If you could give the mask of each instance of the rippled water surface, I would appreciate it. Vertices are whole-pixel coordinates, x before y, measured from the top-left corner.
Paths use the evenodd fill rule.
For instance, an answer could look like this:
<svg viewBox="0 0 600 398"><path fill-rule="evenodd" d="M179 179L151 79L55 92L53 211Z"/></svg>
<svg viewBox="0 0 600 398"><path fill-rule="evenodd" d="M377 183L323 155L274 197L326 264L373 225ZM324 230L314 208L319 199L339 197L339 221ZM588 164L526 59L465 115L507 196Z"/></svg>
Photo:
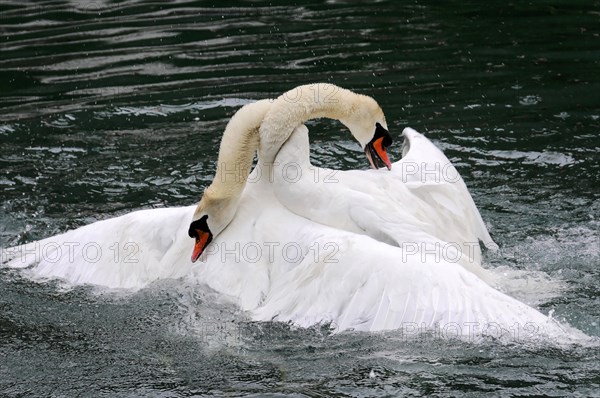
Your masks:
<svg viewBox="0 0 600 398"><path fill-rule="evenodd" d="M220 138L228 118L245 102L277 95L297 85L317 81L331 82L375 97L384 109L392 135L398 136L406 125L419 130L440 146L459 169L502 251L487 257L488 266L515 279L511 294L592 336L600 337L600 1L507 2L379 2L371 5L350 1L306 2L294 5L276 2L244 2L58 1L27 2L4 0L0 6L0 126L1 246L7 246L44 237L135 209L193 204L212 177ZM68 287L56 281L36 283L11 270L0 268L0 396L164 396L275 394L294 396L482 396L600 396L600 356L597 347L445 340L430 336L410 340L396 333L330 335L326 328L296 329L287 325L256 323L204 287L179 281L160 281L138 292L109 291L90 286ZM359 148L337 123L310 122L313 160L316 164L342 169L367 167ZM557 291L527 289L530 279L555 282ZM400 158L400 145L390 155Z"/></svg>

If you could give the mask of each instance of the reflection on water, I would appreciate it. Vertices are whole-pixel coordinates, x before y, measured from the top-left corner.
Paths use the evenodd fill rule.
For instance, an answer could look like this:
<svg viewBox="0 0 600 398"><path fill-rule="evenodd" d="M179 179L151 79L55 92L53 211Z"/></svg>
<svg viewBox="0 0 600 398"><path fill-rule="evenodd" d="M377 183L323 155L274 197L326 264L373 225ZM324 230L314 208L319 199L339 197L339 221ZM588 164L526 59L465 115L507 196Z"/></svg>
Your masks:
<svg viewBox="0 0 600 398"><path fill-rule="evenodd" d="M561 284L558 295L514 285L513 294L593 335L599 336L598 287L600 190L599 13L600 3L556 1L551 4L398 2L382 1L371 5L340 1L313 1L299 5L185 1L166 3L143 1L62 1L24 2L5 0L0 8L0 129L1 245L7 245L38 238L138 208L192 204L212 177L221 132L233 111L249 101L274 96L297 85L321 80L373 95L384 108L392 134L398 135L406 125L427 133L446 153L463 175L502 249L499 256L487 258L491 266L523 281L539 275ZM201 287L166 280L133 295L81 287L66 291L58 283L34 284L7 270L0 270L0 356L0 388L8 396L39 395L153 395L176 396L278 392L291 395L479 395L483 391L509 394L595 394L598 356L582 348L507 347L493 342L481 346L445 341L405 342L393 334L330 336L323 330L297 330L280 324L281 334L265 338L265 325L254 325L241 341L206 341L197 334L209 320L247 322L246 316ZM310 122L313 162L333 168L367 168L357 146L336 122ZM399 145L390 154L397 159L401 152Z"/></svg>

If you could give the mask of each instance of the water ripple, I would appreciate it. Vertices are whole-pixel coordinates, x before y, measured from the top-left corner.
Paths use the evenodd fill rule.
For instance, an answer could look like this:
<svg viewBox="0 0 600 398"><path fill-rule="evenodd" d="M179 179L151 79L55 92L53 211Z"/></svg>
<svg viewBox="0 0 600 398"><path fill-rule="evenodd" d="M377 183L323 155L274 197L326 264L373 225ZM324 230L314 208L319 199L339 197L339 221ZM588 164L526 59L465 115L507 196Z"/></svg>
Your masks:
<svg viewBox="0 0 600 398"><path fill-rule="evenodd" d="M389 154L398 159L401 130L408 125L427 134L457 165L503 252L497 259L488 256L491 266L515 276L519 296L594 335L598 333L598 227L600 174L598 41L598 14L593 5L559 0L546 5L524 2L464 3L318 0L292 6L261 0L239 6L192 1L100 0L3 0L0 22L0 184L4 198L0 204L0 245L9 245L46 236L135 209L192 204L213 178L221 134L235 109L253 100L272 97L300 84L318 81L335 83L375 97L384 108L391 134L397 139ZM598 356L587 348L505 346L494 340L477 345L428 339L408 342L394 333L328 335L327 331L267 323L251 324L234 305L221 303L206 287L165 280L135 294L108 292L85 287L66 290L58 283L33 284L0 267L0 375L0 390L9 396L40 395L263 395L274 392L283 395L380 396L405 395L442 396L480 395L491 392L508 395L597 395ZM338 123L322 120L310 123L311 160L322 167L361 169L369 167L358 145ZM216 321L248 330L243 339L205 342L206 324ZM552 278L562 291L528 290L524 283L543 274Z"/></svg>

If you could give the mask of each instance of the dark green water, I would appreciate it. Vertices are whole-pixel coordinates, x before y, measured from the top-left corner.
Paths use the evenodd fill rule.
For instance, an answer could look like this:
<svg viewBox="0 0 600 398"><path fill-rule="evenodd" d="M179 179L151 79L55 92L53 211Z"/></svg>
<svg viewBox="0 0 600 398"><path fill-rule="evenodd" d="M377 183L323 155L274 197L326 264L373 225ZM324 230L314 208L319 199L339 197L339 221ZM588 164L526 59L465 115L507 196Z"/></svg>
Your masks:
<svg viewBox="0 0 600 398"><path fill-rule="evenodd" d="M391 133L398 135L406 125L427 134L458 167L502 251L486 259L489 266L510 274L519 270L522 285L535 276L561 282L562 289L554 294L514 287L515 296L593 336L600 336L600 1L512 2L381 2L374 5L337 1L298 4L209 2L75 1L23 2L4 0L0 6L0 185L2 189L0 245L7 246L39 238L135 209L192 204L212 177L220 136L229 117L245 102L275 96L297 85L318 81L331 82L375 97L385 110ZM133 295L90 287L67 288L56 282L34 283L15 271L0 268L0 396L159 396L163 397L264 394L295 396L564 396L600 396L600 354L597 347L549 347L491 342L476 344L435 339L408 341L394 333L329 335L323 330L297 330L284 325L250 323L247 316L203 287L179 281L160 281ZM342 128L331 121L311 122L313 163L340 169L367 167L363 154ZM390 152L397 160L400 146Z"/></svg>

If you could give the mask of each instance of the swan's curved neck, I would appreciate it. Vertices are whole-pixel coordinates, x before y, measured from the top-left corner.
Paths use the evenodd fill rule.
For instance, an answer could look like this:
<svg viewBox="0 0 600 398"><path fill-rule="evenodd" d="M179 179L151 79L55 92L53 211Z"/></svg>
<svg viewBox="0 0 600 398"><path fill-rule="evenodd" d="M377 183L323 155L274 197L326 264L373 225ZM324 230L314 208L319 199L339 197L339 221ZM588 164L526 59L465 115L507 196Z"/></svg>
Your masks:
<svg viewBox="0 0 600 398"><path fill-rule="evenodd" d="M221 141L216 172L213 181L206 192L223 198L229 197L235 199L239 197L245 185L252 166L254 157L259 145L259 128L272 104L272 100L262 100L249 104L240 109L230 120L225 130Z"/></svg>
<svg viewBox="0 0 600 398"><path fill-rule="evenodd" d="M296 165L303 168L311 167L310 158L310 145L308 135L308 129L303 124L295 129L277 154L275 160L275 166L279 166L279 168L284 170L291 165Z"/></svg>
<svg viewBox="0 0 600 398"><path fill-rule="evenodd" d="M325 117L338 120L345 124L357 107L359 99L363 96L331 84L317 83L297 87L283 94L274 101L260 128L259 159L262 164L272 164L279 150L292 133L294 129L308 120Z"/></svg>

